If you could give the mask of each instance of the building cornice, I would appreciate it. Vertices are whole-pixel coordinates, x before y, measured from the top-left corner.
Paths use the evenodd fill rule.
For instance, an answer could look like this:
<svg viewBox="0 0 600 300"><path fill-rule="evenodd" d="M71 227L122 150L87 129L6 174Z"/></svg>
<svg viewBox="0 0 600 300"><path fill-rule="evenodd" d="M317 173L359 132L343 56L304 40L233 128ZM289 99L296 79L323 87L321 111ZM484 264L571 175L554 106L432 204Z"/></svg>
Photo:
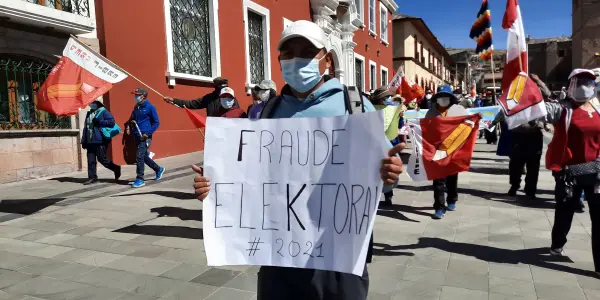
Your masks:
<svg viewBox="0 0 600 300"><path fill-rule="evenodd" d="M91 33L96 27L96 23L94 18L66 12L36 4L31 3L24 1L7 1L9 2L0 4L0 17L7 17L11 22L46 28L52 28L56 31L79 35L77 34Z"/></svg>
<svg viewBox="0 0 600 300"><path fill-rule="evenodd" d="M387 7L390 12L395 12L399 7L395 2L394 0L380 0L382 4L383 4Z"/></svg>

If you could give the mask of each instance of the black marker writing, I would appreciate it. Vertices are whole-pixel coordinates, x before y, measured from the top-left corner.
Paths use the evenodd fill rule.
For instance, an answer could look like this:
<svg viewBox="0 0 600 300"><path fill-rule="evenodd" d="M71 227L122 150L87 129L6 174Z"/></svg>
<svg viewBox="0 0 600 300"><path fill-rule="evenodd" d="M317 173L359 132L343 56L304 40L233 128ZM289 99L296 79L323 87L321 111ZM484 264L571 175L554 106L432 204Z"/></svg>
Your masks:
<svg viewBox="0 0 600 300"><path fill-rule="evenodd" d="M331 183L320 183L316 184L311 184L314 186L320 186L321 190L320 191L320 202L319 213L318 228L318 232L320 232L322 216L323 204L323 198L324 186L334 186L337 184Z"/></svg>
<svg viewBox="0 0 600 300"><path fill-rule="evenodd" d="M313 133L313 163L315 166L322 165L327 160L329 153L329 141L328 137L326 133L320 130L314 130ZM327 147L323 148L327 151L324 158L323 159L320 163L317 163L317 155L316 151L317 137L317 133L321 133L324 137L324 138L327 143Z"/></svg>
<svg viewBox="0 0 600 300"><path fill-rule="evenodd" d="M359 234L358 219L358 217L356 209L356 205L361 199L364 194L364 187L360 185L356 184L353 184L351 188L352 201L351 206L349 220L350 218L350 221L348 229L348 233L351 233L352 224L352 220L353 216L356 221L355 230L357 235ZM356 189L360 188L360 195L356 198L355 189ZM365 201L366 203L366 198Z"/></svg>
<svg viewBox="0 0 600 300"><path fill-rule="evenodd" d="M306 153L306 159L304 163L301 162L300 153L300 143L301 145L300 138L300 133L298 130L297 135L297 140L298 148L297 146L298 158L298 164L302 166L304 166L308 164L309 154L310 136L309 131L306 131L306 137L307 135L306 142L307 140L306 147L305 151Z"/></svg>
<svg viewBox="0 0 600 300"><path fill-rule="evenodd" d="M269 163L271 163L271 153L268 147L269 146L274 142L274 136L270 131L266 130L261 130L260 142L261 146L259 154L259 162L262 162L262 151L263 147L268 153L269 159ZM271 140L270 141L268 144L263 144L263 135L267 136L267 134L270 135Z"/></svg>
<svg viewBox="0 0 600 300"><path fill-rule="evenodd" d="M244 132L256 132L253 130L241 130L240 135L240 140L239 145L238 156L237 161L242 161L242 155L243 145L247 145L247 144L243 142L243 136Z"/></svg>
<svg viewBox="0 0 600 300"><path fill-rule="evenodd" d="M303 184L301 188L294 198L293 199L291 203L290 202L290 186L291 185L287 184L287 228L289 232L291 230L290 221L290 211L292 212L302 230L305 230L305 228L299 219L297 215L292 206L303 191L305 189L306 185L307 184Z"/></svg>
<svg viewBox="0 0 600 300"><path fill-rule="evenodd" d="M215 207L214 220L215 228L224 228L233 227L231 226L217 226L217 219L218 207L223 205L219 204L218 203L218 189L219 185L232 185L235 183L215 183Z"/></svg>
<svg viewBox="0 0 600 300"><path fill-rule="evenodd" d="M279 163L281 163L283 154L284 148L289 148L289 157L290 165L292 165L292 156L293 150L292 152L293 146L293 140L292 135L290 131L284 130L281 135L280 146L280 154ZM284 144L284 137L285 133L287 133L289 137L289 145Z"/></svg>
<svg viewBox="0 0 600 300"><path fill-rule="evenodd" d="M345 164L342 162L336 162L334 158L334 149L339 146L336 142L335 133L341 131L345 131L345 129L336 129L332 130L332 139L331 156L332 164L335 165L340 165Z"/></svg>
<svg viewBox="0 0 600 300"><path fill-rule="evenodd" d="M279 183L263 183L263 198L262 223L262 229L265 230L273 230L278 231L278 229L274 228L265 228L265 207L270 206L270 204L265 204L265 189L266 185L276 185Z"/></svg>
<svg viewBox="0 0 600 300"><path fill-rule="evenodd" d="M241 188L240 203L240 211L239 224L240 228L252 229L256 229L253 227L247 227L242 225L243 213L243 204L244 196L243 198L244 192L244 186L245 185L241 184Z"/></svg>
<svg viewBox="0 0 600 300"><path fill-rule="evenodd" d="M334 206L334 220L333 220L335 231L340 235L345 228L347 224L350 205L350 202L348 192L346 187L342 182L338 187L335 199ZM345 198L347 203L345 216L346 216L343 227L339 230L338 231L337 221L336 223L338 210L337 207L338 201L339 199L340 191L343 187L345 194Z"/></svg>

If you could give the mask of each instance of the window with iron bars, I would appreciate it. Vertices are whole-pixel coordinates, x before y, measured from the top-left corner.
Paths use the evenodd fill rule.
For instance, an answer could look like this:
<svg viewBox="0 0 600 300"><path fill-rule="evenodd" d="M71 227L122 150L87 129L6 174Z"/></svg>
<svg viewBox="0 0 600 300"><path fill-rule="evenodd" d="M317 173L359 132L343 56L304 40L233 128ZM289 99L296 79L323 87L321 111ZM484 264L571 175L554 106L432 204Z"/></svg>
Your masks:
<svg viewBox="0 0 600 300"><path fill-rule="evenodd" d="M27 2L45 6L54 9L63 11L86 17L90 17L89 4L88 0L23 0Z"/></svg>
<svg viewBox="0 0 600 300"><path fill-rule="evenodd" d="M186 74L210 77L213 77L212 69L210 29L209 0L170 0L170 5L173 55L175 72Z"/></svg>
<svg viewBox="0 0 600 300"><path fill-rule="evenodd" d="M357 87L359 91L364 91L362 79L363 73L363 63L361 60L357 59L355 59L355 75L356 87Z"/></svg>
<svg viewBox="0 0 600 300"><path fill-rule="evenodd" d="M0 130L54 129L71 129L71 118L58 116L42 111L36 110L37 99L37 91L42 84L53 67L53 64L37 59L30 57L18 55L0 55Z"/></svg>
<svg viewBox="0 0 600 300"><path fill-rule="evenodd" d="M248 13L248 37L249 49L250 71L250 79L251 83L258 84L265 79L265 63L264 44L263 23L264 17L249 10Z"/></svg>

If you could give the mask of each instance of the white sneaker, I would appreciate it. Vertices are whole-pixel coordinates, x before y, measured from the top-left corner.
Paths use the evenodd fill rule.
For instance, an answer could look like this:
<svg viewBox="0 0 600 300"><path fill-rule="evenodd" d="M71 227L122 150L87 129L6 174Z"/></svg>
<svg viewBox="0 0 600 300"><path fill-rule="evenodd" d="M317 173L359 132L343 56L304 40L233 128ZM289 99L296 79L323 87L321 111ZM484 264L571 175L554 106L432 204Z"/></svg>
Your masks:
<svg viewBox="0 0 600 300"><path fill-rule="evenodd" d="M550 254L554 256L565 256L564 250L562 248L554 249L550 248Z"/></svg>

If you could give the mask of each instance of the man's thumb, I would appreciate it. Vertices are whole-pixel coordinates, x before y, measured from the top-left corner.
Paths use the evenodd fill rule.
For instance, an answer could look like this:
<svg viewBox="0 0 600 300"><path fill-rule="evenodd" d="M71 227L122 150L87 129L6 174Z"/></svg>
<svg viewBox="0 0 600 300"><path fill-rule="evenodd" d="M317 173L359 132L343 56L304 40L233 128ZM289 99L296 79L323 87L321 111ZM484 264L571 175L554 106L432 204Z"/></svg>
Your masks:
<svg viewBox="0 0 600 300"><path fill-rule="evenodd" d="M196 165L193 165L191 166L194 171L202 176L203 176L203 168L200 167Z"/></svg>
<svg viewBox="0 0 600 300"><path fill-rule="evenodd" d="M405 148L405 144L403 143L401 143L393 147L389 150L388 154L390 157L399 154Z"/></svg>

